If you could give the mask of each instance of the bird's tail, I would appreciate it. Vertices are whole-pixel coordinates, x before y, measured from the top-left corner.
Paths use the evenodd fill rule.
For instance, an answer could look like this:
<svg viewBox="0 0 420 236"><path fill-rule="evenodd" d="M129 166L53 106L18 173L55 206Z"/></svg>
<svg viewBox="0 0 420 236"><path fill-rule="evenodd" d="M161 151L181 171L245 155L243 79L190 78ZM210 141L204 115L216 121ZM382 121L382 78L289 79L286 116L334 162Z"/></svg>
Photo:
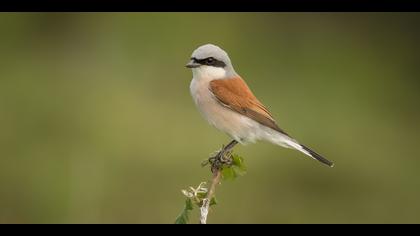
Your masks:
<svg viewBox="0 0 420 236"><path fill-rule="evenodd" d="M319 154L307 147L303 145L298 143L297 141L293 139L288 136L281 134L281 138L277 138L275 143L281 146L295 149L301 152L314 159L319 161L324 164L328 165L329 167L333 167L334 163L328 160Z"/></svg>
<svg viewBox="0 0 420 236"><path fill-rule="evenodd" d="M334 163L330 161L314 151L307 147L303 145L299 145L301 146L303 150L298 150L313 158L319 161L324 164L328 165L329 167L333 167L334 165Z"/></svg>

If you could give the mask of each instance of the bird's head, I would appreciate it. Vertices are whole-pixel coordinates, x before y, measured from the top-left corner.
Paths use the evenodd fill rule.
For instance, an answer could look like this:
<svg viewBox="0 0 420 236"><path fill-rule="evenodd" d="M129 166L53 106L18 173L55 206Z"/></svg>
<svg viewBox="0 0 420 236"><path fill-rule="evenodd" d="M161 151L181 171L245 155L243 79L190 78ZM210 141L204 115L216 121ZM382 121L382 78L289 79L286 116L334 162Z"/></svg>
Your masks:
<svg viewBox="0 0 420 236"><path fill-rule="evenodd" d="M237 75L233 68L232 64L228 55L224 50L217 46L212 44L207 44L202 46L201 46L194 50L189 61L186 66L187 68L191 68L194 76L196 75L199 77L209 77L213 79L219 79L233 77Z"/></svg>

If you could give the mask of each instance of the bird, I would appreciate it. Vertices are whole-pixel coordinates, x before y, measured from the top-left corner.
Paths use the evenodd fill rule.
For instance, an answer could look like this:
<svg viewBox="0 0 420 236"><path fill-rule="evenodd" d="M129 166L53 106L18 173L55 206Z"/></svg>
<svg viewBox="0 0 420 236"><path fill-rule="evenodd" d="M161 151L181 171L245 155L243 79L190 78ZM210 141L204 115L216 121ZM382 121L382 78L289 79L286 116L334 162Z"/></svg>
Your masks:
<svg viewBox="0 0 420 236"><path fill-rule="evenodd" d="M195 49L192 53L189 61L185 66L191 69L193 76L190 85L190 93L197 108L208 123L229 136L233 139L226 147L230 149L235 145L239 143L245 145L259 141L265 141L282 147L294 149L330 167L333 167L333 163L308 147L300 143L278 126L276 121L266 106L261 103L250 89L242 77L236 72L228 55L222 48L213 44L205 44Z"/></svg>

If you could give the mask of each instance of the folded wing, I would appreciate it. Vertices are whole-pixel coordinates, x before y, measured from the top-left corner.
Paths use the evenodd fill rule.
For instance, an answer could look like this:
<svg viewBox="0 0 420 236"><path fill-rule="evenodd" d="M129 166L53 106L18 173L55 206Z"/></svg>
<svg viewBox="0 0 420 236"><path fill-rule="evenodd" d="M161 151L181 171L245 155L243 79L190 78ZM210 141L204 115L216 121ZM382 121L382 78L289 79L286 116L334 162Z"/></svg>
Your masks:
<svg viewBox="0 0 420 236"><path fill-rule="evenodd" d="M279 128L274 119L266 107L256 98L243 79L239 77L234 78L214 80L210 82L210 90L221 104L261 124L271 128L279 132L288 136L285 131Z"/></svg>

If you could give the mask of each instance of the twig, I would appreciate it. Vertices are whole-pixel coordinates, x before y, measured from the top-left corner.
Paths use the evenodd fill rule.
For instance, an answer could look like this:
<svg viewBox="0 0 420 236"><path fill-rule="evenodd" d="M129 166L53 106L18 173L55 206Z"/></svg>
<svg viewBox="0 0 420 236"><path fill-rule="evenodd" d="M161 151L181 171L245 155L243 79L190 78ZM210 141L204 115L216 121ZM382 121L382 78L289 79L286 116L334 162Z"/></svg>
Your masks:
<svg viewBox="0 0 420 236"><path fill-rule="evenodd" d="M200 208L200 224L206 224L209 209L211 200L214 196L216 187L220 182L222 175L223 162L227 160L227 159L231 159L231 154L230 152L233 148L238 142L235 140L233 140L225 147L216 154L215 159L211 164L211 170L213 174L211 185L207 193L206 198L203 199L203 203L201 207Z"/></svg>
<svg viewBox="0 0 420 236"><path fill-rule="evenodd" d="M203 199L203 204L200 208L201 215L200 216L200 224L206 224L207 220L208 213L211 200L213 198L215 191L216 186L220 183L221 176L221 169L220 169L213 173L213 177L211 185L209 190L205 199Z"/></svg>

